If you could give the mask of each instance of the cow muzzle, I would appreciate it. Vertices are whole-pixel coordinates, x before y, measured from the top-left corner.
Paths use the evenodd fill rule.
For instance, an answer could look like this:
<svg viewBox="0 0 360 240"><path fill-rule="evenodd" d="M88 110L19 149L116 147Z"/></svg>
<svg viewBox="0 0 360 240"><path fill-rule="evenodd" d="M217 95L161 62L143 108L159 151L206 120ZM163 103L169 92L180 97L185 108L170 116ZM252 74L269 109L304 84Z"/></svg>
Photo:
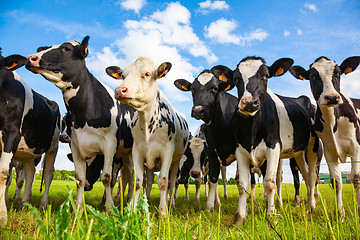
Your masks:
<svg viewBox="0 0 360 240"><path fill-rule="evenodd" d="M70 139L69 135L65 134L61 134L59 138L59 141L63 143L70 143L71 140Z"/></svg>
<svg viewBox="0 0 360 240"><path fill-rule="evenodd" d="M244 97L246 98L241 98L239 105L239 109L241 113L246 114L250 114L254 113L260 109L260 103L259 99L254 98L250 97Z"/></svg>
<svg viewBox="0 0 360 240"><path fill-rule="evenodd" d="M200 172L198 171L191 171L190 174L191 177L195 178L195 179L200 177Z"/></svg>
<svg viewBox="0 0 360 240"><path fill-rule="evenodd" d="M128 99L130 99L128 95L129 95L129 91L127 87L119 87L115 89L115 99L121 101Z"/></svg>
<svg viewBox="0 0 360 240"><path fill-rule="evenodd" d="M335 106L341 103L341 99L339 94L332 94L328 95L324 95L325 105L330 106Z"/></svg>
<svg viewBox="0 0 360 240"><path fill-rule="evenodd" d="M203 106L199 105L195 106L192 109L192 111L191 116L199 120L199 119L203 119L204 117L204 110L205 110Z"/></svg>

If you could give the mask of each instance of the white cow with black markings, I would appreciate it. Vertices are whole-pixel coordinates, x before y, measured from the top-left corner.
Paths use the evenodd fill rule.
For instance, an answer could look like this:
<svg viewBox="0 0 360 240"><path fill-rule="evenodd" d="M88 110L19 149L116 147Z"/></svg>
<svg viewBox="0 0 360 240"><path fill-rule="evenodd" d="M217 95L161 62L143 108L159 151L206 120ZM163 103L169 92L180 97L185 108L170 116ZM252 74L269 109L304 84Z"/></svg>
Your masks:
<svg viewBox="0 0 360 240"><path fill-rule="evenodd" d="M160 167L160 174L158 178L158 184L160 191L160 201L159 210L161 214L165 214L165 208L167 200L169 185L169 195L171 196L172 190L175 185L178 168L180 159L184 153L188 142L189 134L187 123L184 116L174 110L168 100L158 87L156 83L156 80L165 76L171 68L171 63L165 62L158 67L149 59L144 57L140 57L132 64L123 70L118 67L108 67L106 70L109 75L118 79L123 79L122 83L115 91L115 98L121 102L129 105L137 110L132 122L132 132L134 139L134 143L132 151L133 159L136 172L136 184L135 203L137 202L143 181L144 166L151 169Z"/></svg>

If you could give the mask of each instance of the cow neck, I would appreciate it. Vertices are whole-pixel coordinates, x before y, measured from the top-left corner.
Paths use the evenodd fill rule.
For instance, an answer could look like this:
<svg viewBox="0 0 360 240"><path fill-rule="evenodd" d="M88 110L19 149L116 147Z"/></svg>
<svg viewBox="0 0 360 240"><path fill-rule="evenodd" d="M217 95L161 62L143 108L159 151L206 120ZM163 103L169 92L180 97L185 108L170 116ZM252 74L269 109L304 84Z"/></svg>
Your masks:
<svg viewBox="0 0 360 240"><path fill-rule="evenodd" d="M104 86L89 72L87 67L85 71L84 71L75 78L69 79L74 85L73 89L69 91L76 91L65 99L66 93L63 93L65 104L68 110L71 114L73 121L75 121L75 128L82 127L87 123L90 125L94 125L94 127L108 127L110 124L110 120L111 116L110 109L114 106L114 102L112 97ZM99 126L95 126L96 124L89 123L94 120L100 120Z"/></svg>
<svg viewBox="0 0 360 240"><path fill-rule="evenodd" d="M160 114L157 110L159 109L159 103L156 99L155 97L153 98L152 98L150 102L146 103L144 108L136 111L138 111L139 119L139 125L140 129L144 132L145 136L145 139L148 139L150 135L150 130L149 126L150 126L151 119L159 115Z"/></svg>
<svg viewBox="0 0 360 240"><path fill-rule="evenodd" d="M335 109L339 107L340 106L332 107L325 107L318 104L317 105L317 111L320 110L320 116L317 115L316 117L320 117L320 119L319 119L323 126L323 131L325 134L327 144L328 143L332 142L336 152L337 155L340 159L340 155L338 150L339 148L334 132L334 128L336 124Z"/></svg>

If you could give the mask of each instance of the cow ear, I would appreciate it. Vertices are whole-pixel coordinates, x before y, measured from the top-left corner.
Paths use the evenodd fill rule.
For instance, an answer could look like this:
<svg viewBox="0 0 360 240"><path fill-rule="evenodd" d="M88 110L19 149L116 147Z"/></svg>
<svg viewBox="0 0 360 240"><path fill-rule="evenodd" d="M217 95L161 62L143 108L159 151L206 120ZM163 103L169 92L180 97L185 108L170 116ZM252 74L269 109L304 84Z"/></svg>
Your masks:
<svg viewBox="0 0 360 240"><path fill-rule="evenodd" d="M302 80L306 80L310 79L308 77L308 73L303 67L299 66L292 66L289 71L295 78Z"/></svg>
<svg viewBox="0 0 360 240"><path fill-rule="evenodd" d="M166 75L170 70L172 66L173 65L169 62L165 62L161 64L157 69L155 73L155 79L158 79L166 76Z"/></svg>
<svg viewBox="0 0 360 240"><path fill-rule="evenodd" d="M84 58L86 58L88 54L88 42L90 37L88 36L86 36L82 41L81 45L80 46L80 55Z"/></svg>
<svg viewBox="0 0 360 240"><path fill-rule="evenodd" d="M360 56L353 56L355 57L350 57L346 59L341 63L340 68L343 74L344 73L346 75L349 73L353 72L358 66L360 62Z"/></svg>
<svg viewBox="0 0 360 240"><path fill-rule="evenodd" d="M226 82L233 81L233 71L227 67L223 65L218 65L211 68L212 75L213 74L214 74L216 78L222 82Z"/></svg>
<svg viewBox="0 0 360 240"><path fill-rule="evenodd" d="M184 91L190 91L192 84L186 80L184 79L178 79L174 81L174 84L179 90Z"/></svg>
<svg viewBox="0 0 360 240"><path fill-rule="evenodd" d="M218 86L218 90L221 91L228 91L234 88L235 84L234 85L233 81L230 81L226 82L220 82Z"/></svg>
<svg viewBox="0 0 360 240"><path fill-rule="evenodd" d="M281 58L276 61L268 68L269 70L270 77L276 76L280 76L287 72L294 62L293 59L289 58Z"/></svg>
<svg viewBox="0 0 360 240"><path fill-rule="evenodd" d="M49 47L43 46L45 47L39 47L37 50L37 52L40 52L44 50L51 48Z"/></svg>
<svg viewBox="0 0 360 240"><path fill-rule="evenodd" d="M24 65L27 61L27 58L20 55L11 55L1 60L0 65L8 70L10 70L12 71L17 69Z"/></svg>
<svg viewBox="0 0 360 240"><path fill-rule="evenodd" d="M116 79L122 79L122 71L123 71L120 67L116 66L111 66L106 68L106 73L110 76Z"/></svg>

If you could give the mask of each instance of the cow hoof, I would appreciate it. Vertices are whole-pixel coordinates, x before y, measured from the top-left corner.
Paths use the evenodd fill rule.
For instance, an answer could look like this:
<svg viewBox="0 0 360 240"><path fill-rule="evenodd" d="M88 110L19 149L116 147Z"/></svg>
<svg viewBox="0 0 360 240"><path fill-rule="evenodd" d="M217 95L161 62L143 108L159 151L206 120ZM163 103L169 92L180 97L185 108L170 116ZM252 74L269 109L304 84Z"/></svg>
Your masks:
<svg viewBox="0 0 360 240"><path fill-rule="evenodd" d="M185 200L189 200L189 196L187 194L185 197Z"/></svg>
<svg viewBox="0 0 360 240"><path fill-rule="evenodd" d="M221 204L220 200L215 200L215 202L216 206L220 207L221 205Z"/></svg>
<svg viewBox="0 0 360 240"><path fill-rule="evenodd" d="M300 196L296 196L293 202L293 205L296 207L300 207L301 203L300 205Z"/></svg>
<svg viewBox="0 0 360 240"><path fill-rule="evenodd" d="M320 198L321 195L320 192L317 192L314 194L315 198Z"/></svg>
<svg viewBox="0 0 360 240"><path fill-rule="evenodd" d="M235 225L235 226L239 224L240 222L241 226L242 224L243 226L246 221L247 217L245 216L240 216L239 212L238 214L237 212L234 217L233 225Z"/></svg>
<svg viewBox="0 0 360 240"><path fill-rule="evenodd" d="M195 203L198 203L199 202L199 198L195 197L194 200Z"/></svg>
<svg viewBox="0 0 360 240"><path fill-rule="evenodd" d="M227 200L228 200L228 195L224 195L224 199Z"/></svg>

